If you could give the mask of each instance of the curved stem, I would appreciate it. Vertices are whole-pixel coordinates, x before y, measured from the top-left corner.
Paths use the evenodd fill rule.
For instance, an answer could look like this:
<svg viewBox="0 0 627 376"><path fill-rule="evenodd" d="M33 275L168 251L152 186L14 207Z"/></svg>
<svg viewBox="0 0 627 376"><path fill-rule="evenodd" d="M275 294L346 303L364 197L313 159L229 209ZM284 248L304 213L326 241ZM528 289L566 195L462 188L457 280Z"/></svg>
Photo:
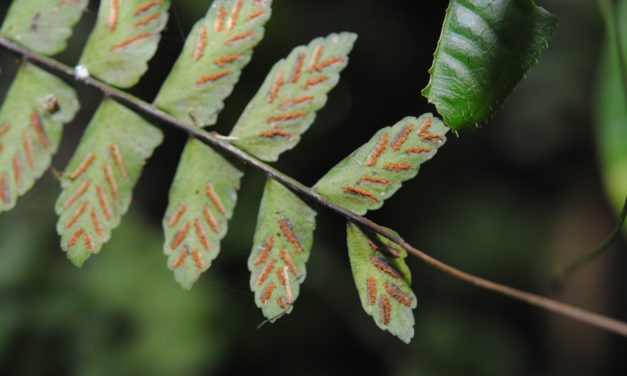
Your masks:
<svg viewBox="0 0 627 376"><path fill-rule="evenodd" d="M561 270L561 275L557 276L558 280L557 281L558 285L560 285L571 277L581 267L587 264L607 251L614 242L621 235L623 225L627 216L627 198L626 196L621 213L619 214L618 221L612 232L602 244L592 251L582 255L569 264L569 265Z"/></svg>
<svg viewBox="0 0 627 376"><path fill-rule="evenodd" d="M293 191L305 199L328 209L363 227L367 228L393 241L429 265L459 279L481 288L502 294L527 303L627 337L627 323L585 310L541 296L523 291L464 272L430 256L412 246L401 237L394 234L370 220L332 202L321 196L308 187L259 160L247 153L210 133L179 121L149 104L135 97L92 78L88 77L84 79L77 79L86 85L93 87L105 94L134 109L159 121L184 131L191 136L208 145L213 146L233 156L243 162L265 173L270 177L287 186ZM49 70L66 76L77 81L74 69L52 59L33 53L1 36L0 45Z"/></svg>

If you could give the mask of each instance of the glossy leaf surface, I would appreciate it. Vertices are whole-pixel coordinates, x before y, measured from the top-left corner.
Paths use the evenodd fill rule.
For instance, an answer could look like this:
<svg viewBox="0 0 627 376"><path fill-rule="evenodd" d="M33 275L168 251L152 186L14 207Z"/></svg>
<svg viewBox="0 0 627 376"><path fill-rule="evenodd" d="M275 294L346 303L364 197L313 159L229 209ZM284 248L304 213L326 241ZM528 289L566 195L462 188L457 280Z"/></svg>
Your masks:
<svg viewBox="0 0 627 376"><path fill-rule="evenodd" d="M550 13L535 5L534 0L451 0L446 15L432 66L429 71L431 80L422 93L430 102L434 104L448 126L455 129L477 124L485 120L497 110L535 62L547 44L557 24L556 20Z"/></svg>

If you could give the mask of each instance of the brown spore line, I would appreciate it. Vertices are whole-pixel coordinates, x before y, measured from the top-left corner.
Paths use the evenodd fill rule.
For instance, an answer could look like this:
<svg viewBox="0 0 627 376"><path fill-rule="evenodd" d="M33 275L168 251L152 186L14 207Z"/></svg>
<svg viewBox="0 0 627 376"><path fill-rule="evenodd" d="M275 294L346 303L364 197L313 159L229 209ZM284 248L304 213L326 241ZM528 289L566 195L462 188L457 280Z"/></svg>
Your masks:
<svg viewBox="0 0 627 376"><path fill-rule="evenodd" d="M224 6L225 5L220 5L217 12L216 18L214 22L214 27L215 31L220 32L224 29L224 22L226 15L226 10Z"/></svg>
<svg viewBox="0 0 627 376"><path fill-rule="evenodd" d="M263 9L259 9L250 13L248 17L247 18L248 21L251 21L257 18L265 13L265 10Z"/></svg>
<svg viewBox="0 0 627 376"><path fill-rule="evenodd" d="M195 233L199 241L203 247L207 252L211 248L204 229L203 228L199 218L194 219L194 227Z"/></svg>
<svg viewBox="0 0 627 376"><path fill-rule="evenodd" d="M120 149L117 143L114 143L110 145L109 150L110 154L119 170L123 178L127 178L130 176L129 175L125 166Z"/></svg>
<svg viewBox="0 0 627 376"><path fill-rule="evenodd" d="M259 276L256 282L257 286L259 286L263 284L270 274L275 265L275 261L276 262L274 258L271 258L266 264L259 275Z"/></svg>
<svg viewBox="0 0 627 376"><path fill-rule="evenodd" d="M7 180L6 175L5 173L0 173L0 198L5 205L8 205L10 202L10 197L9 188Z"/></svg>
<svg viewBox="0 0 627 376"><path fill-rule="evenodd" d="M214 188L213 184L211 183L207 183L205 192L207 197L208 197L215 207L221 214L225 215L226 213L226 208L220 199Z"/></svg>
<svg viewBox="0 0 627 376"><path fill-rule="evenodd" d="M375 194L368 190L363 188L351 185L345 185L342 189L344 193L353 194L366 198L367 198L378 203L379 199Z"/></svg>
<svg viewBox="0 0 627 376"><path fill-rule="evenodd" d="M289 81L292 83L296 83L299 79L301 75L302 69L304 63L305 57L305 53L299 53L297 56L291 76Z"/></svg>
<svg viewBox="0 0 627 376"><path fill-rule="evenodd" d="M374 305L376 301L377 293L377 282L375 278L371 277L367 277L367 284L366 288L368 299L369 306L370 305Z"/></svg>
<svg viewBox="0 0 627 376"><path fill-rule="evenodd" d="M325 75L320 75L308 79L302 86L305 90L313 86L315 86L324 82L328 80L329 77Z"/></svg>
<svg viewBox="0 0 627 376"><path fill-rule="evenodd" d="M272 103L276 98L278 95L280 89L285 83L285 82L282 71L278 71L277 74L270 91L269 92L267 98L268 103Z"/></svg>
<svg viewBox="0 0 627 376"><path fill-rule="evenodd" d="M392 148L394 151L398 151L406 141L414 128L414 125L410 123L410 124L405 125L401 131L395 136L392 144Z"/></svg>
<svg viewBox="0 0 627 376"><path fill-rule="evenodd" d="M148 24L152 21L159 18L161 14L157 13L153 13L153 14L147 16L137 21L134 25L135 28L147 25Z"/></svg>
<svg viewBox="0 0 627 376"><path fill-rule="evenodd" d="M382 256L376 253L371 259L371 263L380 270L392 277L398 279L402 279L402 274L395 268Z"/></svg>
<svg viewBox="0 0 627 376"><path fill-rule="evenodd" d="M366 166L372 166L376 164L380 157L385 151L387 147L388 141L388 137L387 133L383 133L378 139L375 147L371 153L370 153L365 162Z"/></svg>
<svg viewBox="0 0 627 376"><path fill-rule="evenodd" d="M177 225L180 219L186 211L187 207L185 203L180 203L176 210L171 216L168 222L168 227L173 227Z"/></svg>
<svg viewBox="0 0 627 376"><path fill-rule="evenodd" d="M271 297L273 292L276 287L276 285L274 282L270 282L265 288L261 298L262 303L264 303L268 301Z"/></svg>
<svg viewBox="0 0 627 376"><path fill-rule="evenodd" d="M111 48L112 51L117 51L122 49L135 42L151 37L154 34L148 33L140 33L123 40L122 41L118 43L113 45Z"/></svg>
<svg viewBox="0 0 627 376"><path fill-rule="evenodd" d="M391 316L391 304L387 296L381 294L379 302L380 314L380 319L382 324L387 326L390 322Z"/></svg>
<svg viewBox="0 0 627 376"><path fill-rule="evenodd" d="M25 156L26 156L27 163L31 170L35 168L33 145L33 142L30 134L28 130L22 134L22 144Z"/></svg>
<svg viewBox="0 0 627 376"><path fill-rule="evenodd" d="M410 307L413 302L411 298L406 294L402 292L400 288L396 285L390 282L385 282L384 285L385 290L396 300L401 304L406 305L404 306Z"/></svg>
<svg viewBox="0 0 627 376"><path fill-rule="evenodd" d="M32 111L30 118L30 125L34 130L37 136L40 143L43 147L49 147L50 143L42 124L40 115L36 111Z"/></svg>
<svg viewBox="0 0 627 376"><path fill-rule="evenodd" d="M109 12L107 22L107 27L111 32L115 30L117 25L118 18L119 4L119 0L110 0L109 7Z"/></svg>
<svg viewBox="0 0 627 376"><path fill-rule="evenodd" d="M239 43L249 38L254 34L254 30L249 30L244 32L233 35L226 40L226 44L229 45L236 44L234 43Z"/></svg>
<svg viewBox="0 0 627 376"><path fill-rule="evenodd" d="M72 195L64 202L63 207L65 209L69 208L72 204L86 192L89 187L91 183L91 179L88 178L84 180L83 181L79 187L75 192L73 195Z"/></svg>
<svg viewBox="0 0 627 376"><path fill-rule="evenodd" d="M227 71L222 71L202 76L197 79L196 82L197 85L201 85L207 83L212 83L217 80L231 74L231 71L225 70Z"/></svg>
<svg viewBox="0 0 627 376"><path fill-rule="evenodd" d="M274 244L274 235L270 235L266 240L263 245L263 247L258 256L253 262L254 265L259 265L265 262L269 255L272 248Z"/></svg>
<svg viewBox="0 0 627 376"><path fill-rule="evenodd" d="M200 27L198 36L196 42L193 59L196 61L200 59L203 56L207 41L207 34L206 29L203 25L202 27Z"/></svg>
<svg viewBox="0 0 627 376"><path fill-rule="evenodd" d="M107 220L111 220L112 218L112 210L108 201L104 187L101 185L97 184L96 187L96 191L98 199L98 202L104 215Z"/></svg>
<svg viewBox="0 0 627 376"><path fill-rule="evenodd" d="M298 253L302 253L303 249L294 233L293 234L292 226L290 222L287 218L280 218L279 221L280 228L286 239L293 245L295 249Z"/></svg>
<svg viewBox="0 0 627 376"><path fill-rule="evenodd" d="M226 28L227 30L231 30L236 24L238 20L240 11L242 7L243 3L243 1L241 0L237 0L233 8L230 16L227 22Z"/></svg>
<svg viewBox="0 0 627 376"><path fill-rule="evenodd" d="M272 129L270 130L264 131L259 134L261 137L268 138L279 138L277 137L284 138L288 138L292 136L292 133L288 131L280 129Z"/></svg>
<svg viewBox="0 0 627 376"><path fill-rule="evenodd" d="M177 232L175 236L170 245L170 248L173 250L177 248L183 241L187 235L187 234L190 229L191 225L189 221L186 221Z"/></svg>
<svg viewBox="0 0 627 376"><path fill-rule="evenodd" d="M69 178L73 180L78 178L79 177L90 167L93 162L95 158L95 154L91 152L90 152L85 155L85 156L83 160L79 165L73 172L69 174Z"/></svg>
<svg viewBox="0 0 627 376"><path fill-rule="evenodd" d="M204 264L200 255L199 250L195 248L196 249L193 249L191 254L192 256L192 258L197 269L201 270L204 266Z"/></svg>
<svg viewBox="0 0 627 376"><path fill-rule="evenodd" d="M133 11L133 15L136 16L144 12L145 12L155 6L162 4L162 0L150 0L152 1L147 1L141 4Z"/></svg>
<svg viewBox="0 0 627 376"><path fill-rule="evenodd" d="M13 174L15 183L18 188L20 188L22 184L22 174L23 170L21 157L17 154L15 154L12 159Z"/></svg>

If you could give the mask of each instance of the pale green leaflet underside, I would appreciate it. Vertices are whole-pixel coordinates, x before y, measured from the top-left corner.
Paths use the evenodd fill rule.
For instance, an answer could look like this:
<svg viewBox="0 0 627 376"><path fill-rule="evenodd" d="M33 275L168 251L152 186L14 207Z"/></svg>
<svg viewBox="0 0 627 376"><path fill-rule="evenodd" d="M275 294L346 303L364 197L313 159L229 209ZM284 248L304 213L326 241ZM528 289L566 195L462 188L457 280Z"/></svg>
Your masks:
<svg viewBox="0 0 627 376"><path fill-rule="evenodd" d="M416 176L420 165L433 157L439 147L443 145L446 139L445 135L448 129L441 121L430 114L424 114L418 118L406 117L391 127L386 127L377 132L368 143L359 148L335 166L322 178L317 182L313 189L333 202L348 209L360 215L364 214L369 210L377 209L401 187L401 183Z"/></svg>
<svg viewBox="0 0 627 376"><path fill-rule="evenodd" d="M79 63L87 68L90 74L108 83L118 87L127 88L136 84L147 69L147 62L155 53L161 36L161 32L167 22L170 0L101 0L96 24L89 37Z"/></svg>
<svg viewBox="0 0 627 376"><path fill-rule="evenodd" d="M267 161L276 161L281 153L295 147L300 140L301 136L312 124L318 111L326 104L327 94L339 81L340 72L345 68L348 62L348 55L357 37L354 33L332 34L325 38L317 38L305 46L300 46L294 49L287 58L281 60L275 64L257 93L247 106L230 135L236 138L233 143L261 159Z"/></svg>
<svg viewBox="0 0 627 376"><path fill-rule="evenodd" d="M182 52L159 92L154 102L156 106L171 114L179 120L201 127L212 125L217 121L217 117L223 106L223 100L230 95L240 76L240 71L250 62L254 47L263 39L265 23L270 19L272 1L236 0L217 0L212 3L205 17L197 22L187 38Z"/></svg>
<svg viewBox="0 0 627 376"><path fill-rule="evenodd" d="M404 260L408 254L403 248L378 235L368 235L351 222L347 224L347 240L352 271L363 309L370 315L381 329L388 331L408 344L414 334L414 319L412 310L417 304L417 299L410 287L411 281L411 273Z"/></svg>
<svg viewBox="0 0 627 376"><path fill-rule="evenodd" d="M56 77L28 63L22 63L0 110L0 212L7 211L14 207L18 197L30 190L36 181L48 168L60 141L64 124L72 120L79 108L79 103L73 89Z"/></svg>
<svg viewBox="0 0 627 376"><path fill-rule="evenodd" d="M61 236L61 246L75 265L80 266L93 254L98 253L103 244L109 240L112 230L117 227L131 202L132 190L141 173L145 162L162 140L162 133L140 116L114 101L106 98L99 107L86 130L77 149L67 167L61 181L62 191L54 207L59 217L56 230Z"/></svg>
<svg viewBox="0 0 627 376"><path fill-rule="evenodd" d="M248 267L251 272L250 285L251 289L255 294L255 302L262 311L265 317L272 321L278 318L283 314L291 312L294 303L299 294L300 284L304 281L306 274L306 263L309 257L313 241L313 232L315 228L315 212L293 193L276 181L268 179L266 183L259 211L256 230L252 249L248 261Z"/></svg>
<svg viewBox="0 0 627 376"><path fill-rule="evenodd" d="M79 20L88 2L87 0L47 0L44 7L42 0L13 0L0 31L4 35L36 52L46 55L51 55L61 52L66 48L67 40L72 35L72 28Z"/></svg>
<svg viewBox="0 0 627 376"><path fill-rule="evenodd" d="M187 39L183 51L156 98L155 104L181 121L200 127L214 124L223 105L223 99L229 95L240 76L240 72L250 60L253 48L263 39L264 27L271 15L271 1L249 0L217 0L212 5L203 19L197 22ZM220 251L220 242L227 232L228 223L234 209L242 173L209 147L195 140L190 140L185 147L170 192L168 207L163 222L165 237L164 251L168 258L168 267L174 271L176 279L182 287L189 289L202 273L207 270Z"/></svg>
<svg viewBox="0 0 627 376"><path fill-rule="evenodd" d="M241 178L243 174L222 156L197 140L190 139L185 148L169 193L169 204L163 220L163 226L165 235L164 252L168 257L168 267L174 271L176 281L185 289L189 289L202 273L210 267L211 263L220 253L220 240L226 235L229 219L231 218L236 201Z"/></svg>

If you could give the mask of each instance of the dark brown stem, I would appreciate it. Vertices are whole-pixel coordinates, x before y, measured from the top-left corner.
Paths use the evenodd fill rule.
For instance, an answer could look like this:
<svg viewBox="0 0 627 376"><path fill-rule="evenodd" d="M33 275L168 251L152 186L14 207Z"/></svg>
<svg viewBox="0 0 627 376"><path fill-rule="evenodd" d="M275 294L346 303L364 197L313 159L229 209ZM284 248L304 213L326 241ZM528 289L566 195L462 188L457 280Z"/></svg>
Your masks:
<svg viewBox="0 0 627 376"><path fill-rule="evenodd" d="M243 162L263 172L277 181L287 186L302 197L343 216L348 220L377 233L400 245L412 254L430 265L448 274L477 286L527 303L592 325L627 337L627 323L585 310L544 297L490 281L467 273L450 266L432 257L413 247L402 238L364 217L358 215L343 207L336 205L302 184L225 141L203 130L179 121L149 104L122 91L116 89L91 77L78 80L89 86L94 87L106 95L134 109L159 121L170 125L186 132L191 136L210 146L218 148ZM74 69L54 60L31 52L5 38L0 35L0 45L24 58L49 70L77 81Z"/></svg>

